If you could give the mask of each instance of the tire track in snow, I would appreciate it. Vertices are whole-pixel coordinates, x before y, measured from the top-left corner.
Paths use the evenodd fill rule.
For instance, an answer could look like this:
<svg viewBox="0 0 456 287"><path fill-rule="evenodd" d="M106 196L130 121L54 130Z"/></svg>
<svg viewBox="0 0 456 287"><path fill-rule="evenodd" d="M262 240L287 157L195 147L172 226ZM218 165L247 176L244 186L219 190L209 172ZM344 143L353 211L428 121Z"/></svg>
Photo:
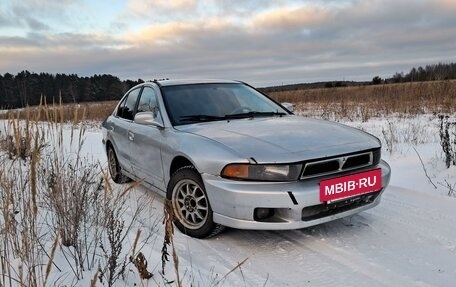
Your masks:
<svg viewBox="0 0 456 287"><path fill-rule="evenodd" d="M446 246L449 251L456 254L456 228L447 228L451 226L456 226L456 216L454 216L455 198L445 198L428 195L402 188L394 187L394 193L384 195L382 204L375 208L366 212L366 213L376 217L381 217L392 223L403 226L403 228L409 232L413 232L428 241L434 241L434 245ZM411 198L414 202L409 202ZM426 205L426 209L422 208Z"/></svg>
<svg viewBox="0 0 456 287"><path fill-rule="evenodd" d="M326 275L336 271L333 266L326 264L314 264L320 261L319 255L309 250L303 250L300 246L293 243L278 236L276 232L272 231L249 231L233 230L230 235L235 238L230 238L230 243L238 243L241 245L237 246L238 252L245 252L250 254L249 274L254 273L263 273L267 272L269 277L267 286L337 286L337 278ZM262 284L251 286L264 286Z"/></svg>
<svg viewBox="0 0 456 287"><path fill-rule="evenodd" d="M209 268L214 268L214 271L217 275L217 281L226 275L226 279L221 281L231 286L234 281L239 286L263 286L268 279L266 271L261 272L253 271L249 268L252 254L241 249L237 246L236 242L227 242L223 235L205 240L201 240L185 237L178 238L179 244L178 248L181 252L181 255L189 259L188 260L197 263L196 268L202 267ZM248 258L240 268L236 268L233 272L227 275L235 267L246 258ZM192 252L192 250L205 250L204 254L197 252ZM188 250L188 252L182 252L184 250Z"/></svg>
<svg viewBox="0 0 456 287"><path fill-rule="evenodd" d="M280 233L279 236L294 243L294 244L313 251L327 258L347 267L355 272L363 275L384 286L432 286L419 282L417 282L394 272L385 270L384 266L380 266L374 263L370 262L364 257L335 246L329 243L325 240L319 239L314 236L310 235L304 244L303 243L289 236Z"/></svg>

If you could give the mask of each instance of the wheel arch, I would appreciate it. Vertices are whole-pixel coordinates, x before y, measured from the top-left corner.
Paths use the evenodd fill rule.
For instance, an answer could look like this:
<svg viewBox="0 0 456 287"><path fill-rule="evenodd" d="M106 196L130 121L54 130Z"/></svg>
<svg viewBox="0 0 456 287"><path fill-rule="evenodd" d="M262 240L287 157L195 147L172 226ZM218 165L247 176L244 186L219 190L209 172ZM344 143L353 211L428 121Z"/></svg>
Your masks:
<svg viewBox="0 0 456 287"><path fill-rule="evenodd" d="M105 146L105 150L106 154L108 153L108 149L111 148L112 148L117 158L118 156L117 148L113 141L110 140L112 139L107 139L106 142Z"/></svg>
<svg viewBox="0 0 456 287"><path fill-rule="evenodd" d="M170 165L168 177L169 176L170 179L174 173L181 168L187 166L192 166L196 170L198 171L194 163L190 161L187 157L180 155L175 157L174 157Z"/></svg>
<svg viewBox="0 0 456 287"><path fill-rule="evenodd" d="M111 140L108 139L106 142L105 149L106 153L108 150L108 148L112 147L114 150L115 151L114 145L112 144Z"/></svg>

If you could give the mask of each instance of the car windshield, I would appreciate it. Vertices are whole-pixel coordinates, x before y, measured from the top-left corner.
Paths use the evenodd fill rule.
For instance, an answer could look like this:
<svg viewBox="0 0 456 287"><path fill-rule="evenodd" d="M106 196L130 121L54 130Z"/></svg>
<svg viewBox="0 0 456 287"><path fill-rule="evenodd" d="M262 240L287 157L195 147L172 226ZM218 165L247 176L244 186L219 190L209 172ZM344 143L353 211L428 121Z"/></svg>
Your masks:
<svg viewBox="0 0 456 287"><path fill-rule="evenodd" d="M280 116L288 114L288 112L271 100L254 89L242 83L209 83L205 84L195 84L168 86L162 86L163 96L172 125L178 125L189 124L198 122L245 118L252 117L261 117Z"/></svg>

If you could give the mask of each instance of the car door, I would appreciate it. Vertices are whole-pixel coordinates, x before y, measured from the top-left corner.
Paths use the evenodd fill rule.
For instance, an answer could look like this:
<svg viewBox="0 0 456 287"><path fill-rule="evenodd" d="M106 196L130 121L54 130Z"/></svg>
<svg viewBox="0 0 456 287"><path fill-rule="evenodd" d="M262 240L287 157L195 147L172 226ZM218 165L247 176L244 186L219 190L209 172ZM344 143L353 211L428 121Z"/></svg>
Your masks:
<svg viewBox="0 0 456 287"><path fill-rule="evenodd" d="M135 138L132 141L130 153L131 161L136 174L143 178L150 184L163 190L164 188L164 177L161 153L163 144L163 137L164 129L153 125L147 125L135 123L133 122L129 133ZM163 123L157 99L157 92L151 87L145 85L139 99L136 113L143 112L152 112L154 115L157 122Z"/></svg>
<svg viewBox="0 0 456 287"><path fill-rule="evenodd" d="M139 94L140 94L141 88L138 88L131 91L127 94L119 105L117 109L116 114L113 120L113 123L110 128L111 130L110 132L112 136L115 149L119 162L123 170L128 172L132 172L131 165L131 151L130 153L131 145L131 135L130 131L132 123L134 117L134 113Z"/></svg>

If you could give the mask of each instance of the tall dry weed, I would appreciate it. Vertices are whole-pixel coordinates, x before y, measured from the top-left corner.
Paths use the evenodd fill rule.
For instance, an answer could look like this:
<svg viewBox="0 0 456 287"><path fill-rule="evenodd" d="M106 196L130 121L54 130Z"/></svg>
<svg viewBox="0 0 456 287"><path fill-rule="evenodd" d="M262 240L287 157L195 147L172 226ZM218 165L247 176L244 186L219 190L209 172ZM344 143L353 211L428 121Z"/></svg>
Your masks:
<svg viewBox="0 0 456 287"><path fill-rule="evenodd" d="M15 282L27 286L38 286L42 284L43 272L41 268L43 252L40 242L42 232L39 222L37 188L38 175L36 171L38 161L44 145L42 139L43 130L31 119L21 122L11 118L4 123L1 149L1 153L8 156L2 158L2 164L0 168L0 193L2 199L0 209L0 222L1 226L0 235L2 244L1 257L2 274L0 284L6 285Z"/></svg>
<svg viewBox="0 0 456 287"><path fill-rule="evenodd" d="M445 162L447 169L452 165L456 165L456 121L453 122L450 118L450 116L441 114L438 115L439 123L439 129L440 143L445 158Z"/></svg>
<svg viewBox="0 0 456 287"><path fill-rule="evenodd" d="M125 220L119 221L128 206L124 199L135 186L126 187L125 191L111 189L105 171L92 159L86 157L81 151L84 144L85 131L82 118L86 118L86 111L81 109L68 110L58 105L48 106L44 105L33 109L25 109L19 113L9 114L9 118L1 122L0 137L0 286L35 286L58 285L69 277L74 277L69 281L78 282L89 271L99 272L98 267L114 270L107 278L110 286L125 273L129 251L126 239L128 234L149 202L144 201L133 209ZM152 235L153 230L147 230L135 244L136 252L140 252ZM60 267L54 261L58 255L60 259ZM105 253L105 257L101 248L103 243Z"/></svg>

